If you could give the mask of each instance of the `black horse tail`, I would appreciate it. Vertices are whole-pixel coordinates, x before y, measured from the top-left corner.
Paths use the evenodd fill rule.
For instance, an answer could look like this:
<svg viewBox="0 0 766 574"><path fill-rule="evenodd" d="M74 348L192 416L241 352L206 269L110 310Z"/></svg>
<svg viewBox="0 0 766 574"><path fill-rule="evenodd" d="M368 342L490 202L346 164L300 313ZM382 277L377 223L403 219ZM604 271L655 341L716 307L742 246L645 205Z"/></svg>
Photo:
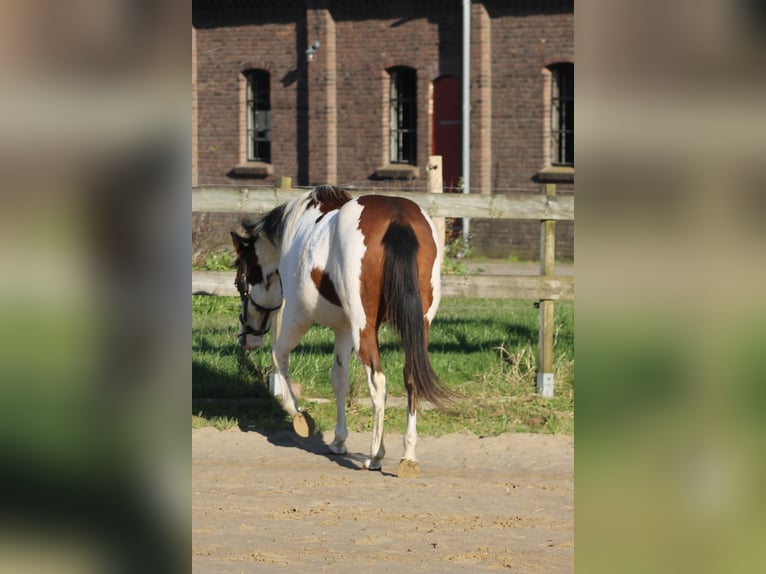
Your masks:
<svg viewBox="0 0 766 574"><path fill-rule="evenodd" d="M422 397L439 408L444 408L445 404L451 397L452 393L440 380L434 371L429 360L425 330L425 321L419 285L419 274L417 260L419 244L413 228L408 224L401 224L392 220L382 240L384 248L383 277L383 315L392 325L399 337L405 355L404 378L411 400L409 406L411 413L416 409L418 397Z"/></svg>

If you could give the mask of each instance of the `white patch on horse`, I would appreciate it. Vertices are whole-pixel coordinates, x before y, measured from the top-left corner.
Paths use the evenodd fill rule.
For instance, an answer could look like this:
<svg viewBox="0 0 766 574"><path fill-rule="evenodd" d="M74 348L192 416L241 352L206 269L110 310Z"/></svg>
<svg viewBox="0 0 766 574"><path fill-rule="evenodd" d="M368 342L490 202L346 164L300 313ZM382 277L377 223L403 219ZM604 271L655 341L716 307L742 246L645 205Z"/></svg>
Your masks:
<svg viewBox="0 0 766 574"><path fill-rule="evenodd" d="M436 257L431 272L432 302L426 313L426 317L430 325L433 320L440 304L441 294L441 269L443 254L436 228L432 220L425 211L421 209L422 214L430 226L434 243L436 247Z"/></svg>
<svg viewBox="0 0 766 574"><path fill-rule="evenodd" d="M335 229L331 239L330 255L325 268L336 289L344 311L352 330L353 345L355 350L359 351L359 332L366 326L367 318L362 304L360 288L361 280L362 261L366 251L365 238L358 226L364 208L356 200L352 200L342 206L335 218Z"/></svg>
<svg viewBox="0 0 766 574"><path fill-rule="evenodd" d="M307 208L304 204L295 209L300 216L290 222L291 236L286 235L282 245L280 271L283 277L290 277L290 281L283 281L285 302L301 310L298 321L303 322L304 317L323 325L333 327L340 327L346 325L346 319L341 309L321 297L311 278L311 272L313 268L326 269L331 250L330 244L333 226L338 212L333 211L323 215L317 204Z"/></svg>

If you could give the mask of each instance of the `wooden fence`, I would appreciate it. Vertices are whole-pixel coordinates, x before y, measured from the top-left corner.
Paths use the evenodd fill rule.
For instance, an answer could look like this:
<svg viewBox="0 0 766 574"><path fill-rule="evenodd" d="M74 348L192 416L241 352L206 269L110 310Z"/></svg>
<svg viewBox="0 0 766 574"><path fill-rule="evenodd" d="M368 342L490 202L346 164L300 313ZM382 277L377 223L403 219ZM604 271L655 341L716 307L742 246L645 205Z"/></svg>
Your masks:
<svg viewBox="0 0 766 574"><path fill-rule="evenodd" d="M537 387L544 397L553 397L553 366L554 300L574 300L574 277L554 275L555 243L555 220L574 220L574 196L556 196L555 184L543 184L541 194L441 194L441 157L432 155L429 159L429 192L407 192L403 194L417 203L435 219L450 217L501 219L536 220L541 223L540 260L540 275L444 275L442 279L442 294L447 297L514 298L532 299L539 301L540 317ZM192 188L192 211L197 212L226 212L256 214L265 212L306 192L292 188L290 178L282 178L277 188L203 186ZM216 285L215 274L199 274L196 287L193 279L193 292L228 294L229 286ZM352 196L380 193L392 193L396 190L349 190Z"/></svg>
<svg viewBox="0 0 766 574"><path fill-rule="evenodd" d="M463 194L453 193L443 194L428 192L403 192L402 194L416 202L432 217L459 217L499 219L554 220L574 220L574 196L547 196L543 194ZM261 188L210 186L202 186L192 189L192 201L193 211L202 212L218 212L261 213L295 198L308 190L276 188ZM356 197L371 194L395 193L396 190L369 189L360 191L350 190L349 194Z"/></svg>

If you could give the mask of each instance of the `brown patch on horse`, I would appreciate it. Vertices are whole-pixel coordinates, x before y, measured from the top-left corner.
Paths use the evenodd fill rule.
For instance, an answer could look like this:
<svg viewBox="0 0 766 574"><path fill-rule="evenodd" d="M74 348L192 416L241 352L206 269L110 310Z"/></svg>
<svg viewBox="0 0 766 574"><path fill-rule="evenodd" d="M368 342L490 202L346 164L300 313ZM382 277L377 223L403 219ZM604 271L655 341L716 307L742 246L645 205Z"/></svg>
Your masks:
<svg viewBox="0 0 766 574"><path fill-rule="evenodd" d="M239 283L243 270L243 261L247 272L246 281L252 285L258 284L264 281L263 271L254 248L254 240L251 238L245 238L231 231L231 235L238 259L236 278L235 283Z"/></svg>
<svg viewBox="0 0 766 574"><path fill-rule="evenodd" d="M411 226L418 241L417 262L420 271L418 281L424 315L433 303L433 289L431 283L431 272L436 259L437 249L429 223L423 216L419 206L412 201L397 197L388 197L380 195L361 196L357 201L365 208L359 223L359 228L365 237L366 252L362 264L362 290L370 295L370 298L363 296L363 301L375 301L376 308L373 315L368 312L368 317L377 317L378 326L385 318L378 315L383 311L379 308L382 277L373 271L379 268L384 255L382 241L391 221Z"/></svg>
<svg viewBox="0 0 766 574"><path fill-rule="evenodd" d="M363 363L371 367L374 371L381 371L377 332L380 325L387 320L383 298L383 288L382 265L385 255L383 239L392 222L411 226L417 240L418 288L420 292L423 316L427 312L433 301L433 291L431 283L431 273L436 257L437 250L430 226L417 205L409 200L397 197L369 195L356 199L364 208L359 223L359 228L363 235L366 248L362 263L360 291L367 322L360 334L360 345L359 354ZM428 334L428 323L424 321L425 333Z"/></svg>
<svg viewBox="0 0 766 574"><path fill-rule="evenodd" d="M315 285L321 296L331 303L340 307L341 303L334 285L328 274L319 268L316 267L311 270L311 277Z"/></svg>
<svg viewBox="0 0 766 574"><path fill-rule="evenodd" d="M323 215L331 211L339 209L343 205L352 199L348 192L330 185L317 186L310 194L306 206L306 210L317 206ZM321 217L317 221L321 219Z"/></svg>

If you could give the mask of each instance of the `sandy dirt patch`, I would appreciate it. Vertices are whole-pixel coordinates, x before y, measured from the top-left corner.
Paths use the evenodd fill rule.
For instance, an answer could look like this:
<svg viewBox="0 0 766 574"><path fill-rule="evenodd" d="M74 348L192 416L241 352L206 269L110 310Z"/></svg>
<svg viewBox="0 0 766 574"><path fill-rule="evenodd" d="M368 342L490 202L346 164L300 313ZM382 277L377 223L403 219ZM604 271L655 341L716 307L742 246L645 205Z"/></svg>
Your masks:
<svg viewBox="0 0 766 574"><path fill-rule="evenodd" d="M423 475L415 480L394 477L401 452L401 433L387 433L385 441L388 453L381 472L361 470L371 435L352 433L348 441L349 455L330 455L327 446L332 434L301 439L289 432L266 436L257 433L205 428L193 430L192 513L193 571L197 574L255 572L365 572L371 570L386 572L456 572L498 570L537 573L572 572L574 552L573 437L513 433L484 439L471 434L455 434L437 438L421 437L417 450Z"/></svg>

